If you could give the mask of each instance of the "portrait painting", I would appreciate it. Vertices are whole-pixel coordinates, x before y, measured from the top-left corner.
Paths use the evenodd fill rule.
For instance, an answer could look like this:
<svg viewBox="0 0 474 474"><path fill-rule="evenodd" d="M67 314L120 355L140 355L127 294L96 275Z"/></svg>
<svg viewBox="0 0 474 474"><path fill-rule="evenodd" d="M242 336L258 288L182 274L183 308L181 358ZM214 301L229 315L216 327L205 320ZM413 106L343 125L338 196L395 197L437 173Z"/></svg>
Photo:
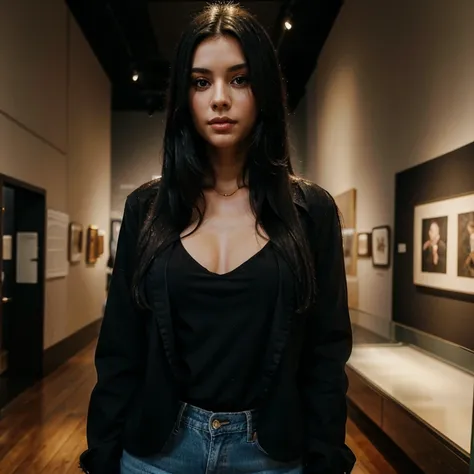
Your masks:
<svg viewBox="0 0 474 474"><path fill-rule="evenodd" d="M422 247L422 271L432 273L446 273L447 269L447 236L448 216L443 216L441 217L437 217L422 219L422 238L420 243Z"/></svg>
<svg viewBox="0 0 474 474"><path fill-rule="evenodd" d="M470 212L464 213L458 215L458 240L457 244L458 248L458 277L474 278L474 210Z"/></svg>
<svg viewBox="0 0 474 474"><path fill-rule="evenodd" d="M413 223L414 227L413 242L413 273L415 285L433 288L454 293L474 294L474 194L466 194L442 200L418 204L414 208Z"/></svg>

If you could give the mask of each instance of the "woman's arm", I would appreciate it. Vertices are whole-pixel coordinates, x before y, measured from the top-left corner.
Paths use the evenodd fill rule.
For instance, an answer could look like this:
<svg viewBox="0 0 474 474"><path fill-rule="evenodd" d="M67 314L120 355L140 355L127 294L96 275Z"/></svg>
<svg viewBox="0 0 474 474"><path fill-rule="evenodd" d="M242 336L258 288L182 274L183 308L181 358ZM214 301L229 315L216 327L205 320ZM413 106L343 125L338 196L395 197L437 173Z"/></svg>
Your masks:
<svg viewBox="0 0 474 474"><path fill-rule="evenodd" d="M80 465L83 470L91 474L118 474L122 448L120 440L122 427L125 419L127 406L136 388L140 374L145 364L145 323L142 316L135 308L131 295L131 284L136 255L136 248L138 232L138 203L136 195L132 194L127 198L118 243L116 257L105 310L95 355L95 363L97 374L97 382L91 394L87 420L87 432L88 450L81 455Z"/></svg>
<svg viewBox="0 0 474 474"><path fill-rule="evenodd" d="M302 355L300 379L302 390L303 410L306 426L306 444L305 474L342 474L350 472L355 461L354 455L345 444L345 436L347 412L346 400L347 380L345 365L351 353L352 347L352 333L349 315L341 229L337 208L334 200L326 194L318 200L324 199L324 203L318 205L318 212L313 217L313 226L316 250L315 269L318 294L314 310L309 312L304 346Z"/></svg>

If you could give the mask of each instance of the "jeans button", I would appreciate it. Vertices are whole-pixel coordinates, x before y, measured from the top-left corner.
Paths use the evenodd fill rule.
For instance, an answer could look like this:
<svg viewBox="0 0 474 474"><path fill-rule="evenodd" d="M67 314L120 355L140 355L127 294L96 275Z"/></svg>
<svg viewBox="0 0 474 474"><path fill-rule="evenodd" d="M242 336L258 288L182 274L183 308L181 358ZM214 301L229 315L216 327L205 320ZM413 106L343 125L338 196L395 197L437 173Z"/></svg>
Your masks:
<svg viewBox="0 0 474 474"><path fill-rule="evenodd" d="M212 427L217 430L218 429L221 427L221 422L219 420L215 419L212 423Z"/></svg>

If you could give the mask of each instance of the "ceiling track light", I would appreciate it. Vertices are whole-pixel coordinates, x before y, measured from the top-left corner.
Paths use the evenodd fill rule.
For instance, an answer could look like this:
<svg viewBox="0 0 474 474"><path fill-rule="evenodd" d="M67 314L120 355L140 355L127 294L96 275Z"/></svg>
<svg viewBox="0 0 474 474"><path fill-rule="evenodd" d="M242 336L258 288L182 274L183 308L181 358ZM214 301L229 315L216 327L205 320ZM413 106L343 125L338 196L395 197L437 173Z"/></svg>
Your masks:
<svg viewBox="0 0 474 474"><path fill-rule="evenodd" d="M136 71L134 71L132 76L132 80L135 82L137 82L139 78L139 73Z"/></svg>
<svg viewBox="0 0 474 474"><path fill-rule="evenodd" d="M293 25L292 26L292 21L291 23L290 19L288 19L284 21L284 26L286 30L291 30Z"/></svg>

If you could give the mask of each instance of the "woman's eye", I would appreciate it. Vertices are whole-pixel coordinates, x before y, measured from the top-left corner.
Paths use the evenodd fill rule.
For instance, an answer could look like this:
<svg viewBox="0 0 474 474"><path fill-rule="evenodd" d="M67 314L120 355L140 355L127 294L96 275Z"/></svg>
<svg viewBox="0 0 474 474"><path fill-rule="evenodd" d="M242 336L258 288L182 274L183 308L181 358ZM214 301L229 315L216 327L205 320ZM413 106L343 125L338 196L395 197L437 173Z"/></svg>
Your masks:
<svg viewBox="0 0 474 474"><path fill-rule="evenodd" d="M239 76L235 78L234 78L233 82L240 86L248 84L248 78L245 76Z"/></svg>
<svg viewBox="0 0 474 474"><path fill-rule="evenodd" d="M208 81L204 79L195 79L194 81L194 85L198 88L204 88L208 85Z"/></svg>

